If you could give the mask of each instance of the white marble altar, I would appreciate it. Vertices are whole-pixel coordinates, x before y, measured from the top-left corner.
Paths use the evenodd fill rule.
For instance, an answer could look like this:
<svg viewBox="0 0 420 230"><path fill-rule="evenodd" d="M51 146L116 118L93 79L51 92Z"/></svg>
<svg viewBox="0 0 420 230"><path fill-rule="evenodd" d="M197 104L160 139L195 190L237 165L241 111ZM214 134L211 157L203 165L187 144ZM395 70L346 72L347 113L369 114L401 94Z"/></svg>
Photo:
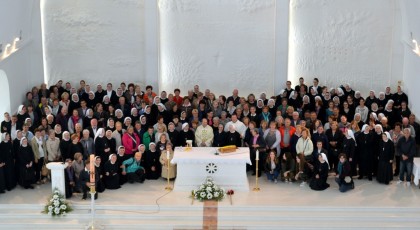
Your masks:
<svg viewBox="0 0 420 230"><path fill-rule="evenodd" d="M47 168L51 170L51 188L53 192L56 188L57 189L59 190L61 194L65 194L65 179L64 170L67 166L69 164L65 163L56 162L52 162L47 164Z"/></svg>
<svg viewBox="0 0 420 230"><path fill-rule="evenodd" d="M206 177L211 176L217 185L222 187L225 189L231 189L243 191L249 191L249 185L246 173L246 164L251 164L249 156L249 148L238 148L236 154L229 154L225 156L221 155L215 155L216 151L216 148L208 147L195 147L188 151L181 147L175 148L174 157L171 162L177 165L177 177L175 181L174 190L179 191L190 191L197 188L204 181Z"/></svg>

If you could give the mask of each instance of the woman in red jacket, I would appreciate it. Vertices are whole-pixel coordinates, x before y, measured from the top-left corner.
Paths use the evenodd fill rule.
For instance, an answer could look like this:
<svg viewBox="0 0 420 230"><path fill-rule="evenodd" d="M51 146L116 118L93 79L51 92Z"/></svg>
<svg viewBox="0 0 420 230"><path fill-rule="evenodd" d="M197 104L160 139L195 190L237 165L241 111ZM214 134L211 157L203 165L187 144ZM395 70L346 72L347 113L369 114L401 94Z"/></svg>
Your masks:
<svg viewBox="0 0 420 230"><path fill-rule="evenodd" d="M125 148L125 155L131 155L137 152L138 147L140 144L140 139L136 133L135 134L133 126L130 126L127 128L127 132L123 135L122 139L122 143Z"/></svg>

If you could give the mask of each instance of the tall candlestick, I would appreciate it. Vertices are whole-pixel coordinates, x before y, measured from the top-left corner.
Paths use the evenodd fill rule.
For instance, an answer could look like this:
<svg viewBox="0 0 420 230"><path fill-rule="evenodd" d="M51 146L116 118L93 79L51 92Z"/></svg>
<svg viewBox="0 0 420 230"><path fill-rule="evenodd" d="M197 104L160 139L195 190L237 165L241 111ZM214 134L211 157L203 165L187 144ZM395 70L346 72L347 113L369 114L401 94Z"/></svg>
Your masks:
<svg viewBox="0 0 420 230"><path fill-rule="evenodd" d="M259 160L259 150L257 148L256 152L256 156L255 160Z"/></svg>
<svg viewBox="0 0 420 230"><path fill-rule="evenodd" d="M170 152L168 150L166 156L169 161L170 156Z"/></svg>
<svg viewBox="0 0 420 230"><path fill-rule="evenodd" d="M91 183L95 183L95 173L94 175L95 171L95 156L96 155L92 154L90 156L90 181Z"/></svg>

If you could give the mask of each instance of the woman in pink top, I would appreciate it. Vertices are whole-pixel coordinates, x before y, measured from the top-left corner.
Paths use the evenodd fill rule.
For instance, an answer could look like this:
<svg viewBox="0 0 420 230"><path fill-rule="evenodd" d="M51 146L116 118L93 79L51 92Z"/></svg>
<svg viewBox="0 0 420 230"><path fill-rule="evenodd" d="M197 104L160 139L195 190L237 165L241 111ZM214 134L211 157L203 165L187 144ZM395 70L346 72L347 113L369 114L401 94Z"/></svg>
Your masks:
<svg viewBox="0 0 420 230"><path fill-rule="evenodd" d="M140 139L136 133L135 134L133 126L129 126L127 129L127 132L123 135L122 139L122 143L125 148L125 153L126 155L130 155L134 154L137 150L139 145L140 145Z"/></svg>

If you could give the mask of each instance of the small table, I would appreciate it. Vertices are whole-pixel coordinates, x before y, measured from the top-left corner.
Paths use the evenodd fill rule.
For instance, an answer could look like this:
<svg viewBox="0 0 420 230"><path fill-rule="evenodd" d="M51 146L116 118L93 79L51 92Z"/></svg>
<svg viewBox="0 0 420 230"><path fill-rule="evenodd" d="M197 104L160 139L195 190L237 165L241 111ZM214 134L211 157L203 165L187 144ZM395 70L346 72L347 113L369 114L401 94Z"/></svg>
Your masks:
<svg viewBox="0 0 420 230"><path fill-rule="evenodd" d="M179 191L190 191L199 187L206 178L206 177L211 176L217 185L226 189L232 189L242 191L249 191L249 185L246 172L246 164L251 164L249 153L249 148L246 147L238 148L235 154L221 155L215 155L217 148L209 147L194 147L187 151L182 147L175 147L174 156L170 163L177 164L177 177L174 186L174 190Z"/></svg>
<svg viewBox="0 0 420 230"><path fill-rule="evenodd" d="M419 185L420 175L420 157L415 157L417 158L414 158L413 166L413 170L412 172L414 176L414 183L417 187Z"/></svg>

